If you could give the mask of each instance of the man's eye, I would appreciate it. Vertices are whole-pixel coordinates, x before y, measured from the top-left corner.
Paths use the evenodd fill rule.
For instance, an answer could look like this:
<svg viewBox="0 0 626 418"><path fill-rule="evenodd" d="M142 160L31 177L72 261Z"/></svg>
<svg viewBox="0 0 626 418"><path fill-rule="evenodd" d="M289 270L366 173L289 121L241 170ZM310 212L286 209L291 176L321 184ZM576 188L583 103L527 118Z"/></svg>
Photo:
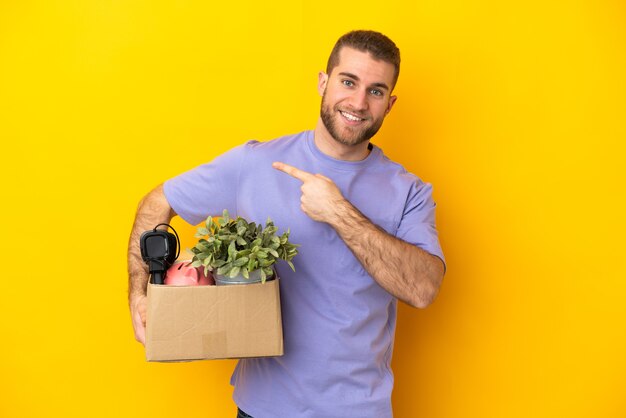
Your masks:
<svg viewBox="0 0 626 418"><path fill-rule="evenodd" d="M350 80L343 80L342 83L346 86L350 87L354 85L354 83Z"/></svg>
<svg viewBox="0 0 626 418"><path fill-rule="evenodd" d="M381 96L384 94L379 90L375 89L371 89L373 90L370 90L370 93L376 96Z"/></svg>

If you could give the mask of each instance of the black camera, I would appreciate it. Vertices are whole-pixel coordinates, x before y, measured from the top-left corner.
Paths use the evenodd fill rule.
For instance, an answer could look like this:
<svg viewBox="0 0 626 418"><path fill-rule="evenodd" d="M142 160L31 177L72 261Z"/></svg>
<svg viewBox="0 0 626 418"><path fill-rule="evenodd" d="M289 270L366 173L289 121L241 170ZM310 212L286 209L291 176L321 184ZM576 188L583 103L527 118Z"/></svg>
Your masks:
<svg viewBox="0 0 626 418"><path fill-rule="evenodd" d="M178 258L180 250L180 242L177 232L168 224L158 224L154 229L143 233L140 238L140 248L142 258L148 265L153 284L163 284L167 270L175 261ZM163 230L156 230L160 226L166 226L174 231L174 234Z"/></svg>

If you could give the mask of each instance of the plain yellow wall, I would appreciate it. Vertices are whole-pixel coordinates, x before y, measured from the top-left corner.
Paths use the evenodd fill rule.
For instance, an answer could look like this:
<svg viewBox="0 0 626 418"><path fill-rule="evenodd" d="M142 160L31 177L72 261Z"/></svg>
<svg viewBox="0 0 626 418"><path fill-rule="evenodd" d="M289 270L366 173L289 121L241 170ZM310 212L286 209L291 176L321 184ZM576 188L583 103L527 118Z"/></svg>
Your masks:
<svg viewBox="0 0 626 418"><path fill-rule="evenodd" d="M622 1L405 1L314 2L98 1L41 1L0 1L0 113L3 271L0 290L0 417L123 417L235 417L229 378L234 361L147 364L142 347L134 341L126 301L126 246L136 204L153 186L251 138L263 140L313 127L320 110L315 81L337 36L356 28L372 28L388 34L401 48L403 60L396 105L375 141L389 156L434 185L440 235L449 267L438 301L424 311L401 306L393 364L397 378L393 399L396 417L626 417L626 277L623 260L626 115L626 8ZM193 244L193 228L177 221L186 248Z"/></svg>

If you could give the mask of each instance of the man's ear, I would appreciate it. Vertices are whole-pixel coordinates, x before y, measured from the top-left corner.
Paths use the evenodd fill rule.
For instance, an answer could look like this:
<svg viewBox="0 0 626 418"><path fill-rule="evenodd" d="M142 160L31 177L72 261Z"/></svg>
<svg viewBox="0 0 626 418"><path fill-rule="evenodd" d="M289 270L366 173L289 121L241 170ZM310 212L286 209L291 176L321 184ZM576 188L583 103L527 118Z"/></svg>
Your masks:
<svg viewBox="0 0 626 418"><path fill-rule="evenodd" d="M385 115L387 115L391 110L393 106L397 99L397 96L391 96L389 100L389 102L386 110L385 111Z"/></svg>
<svg viewBox="0 0 626 418"><path fill-rule="evenodd" d="M318 92L320 96L324 96L323 95L325 91L328 78L328 76L325 72L321 71L320 71L318 75Z"/></svg>

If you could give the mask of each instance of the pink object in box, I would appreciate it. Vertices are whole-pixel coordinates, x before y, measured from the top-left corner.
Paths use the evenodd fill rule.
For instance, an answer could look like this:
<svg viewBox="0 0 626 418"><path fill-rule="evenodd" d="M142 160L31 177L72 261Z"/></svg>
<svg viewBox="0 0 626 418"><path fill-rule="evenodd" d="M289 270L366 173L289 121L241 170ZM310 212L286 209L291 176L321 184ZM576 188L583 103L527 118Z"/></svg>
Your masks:
<svg viewBox="0 0 626 418"><path fill-rule="evenodd" d="M209 271L208 276L204 274L204 267L191 267L191 261L189 260L175 262L167 271L166 277L164 281L165 285L182 286L213 285L215 285L215 281Z"/></svg>

